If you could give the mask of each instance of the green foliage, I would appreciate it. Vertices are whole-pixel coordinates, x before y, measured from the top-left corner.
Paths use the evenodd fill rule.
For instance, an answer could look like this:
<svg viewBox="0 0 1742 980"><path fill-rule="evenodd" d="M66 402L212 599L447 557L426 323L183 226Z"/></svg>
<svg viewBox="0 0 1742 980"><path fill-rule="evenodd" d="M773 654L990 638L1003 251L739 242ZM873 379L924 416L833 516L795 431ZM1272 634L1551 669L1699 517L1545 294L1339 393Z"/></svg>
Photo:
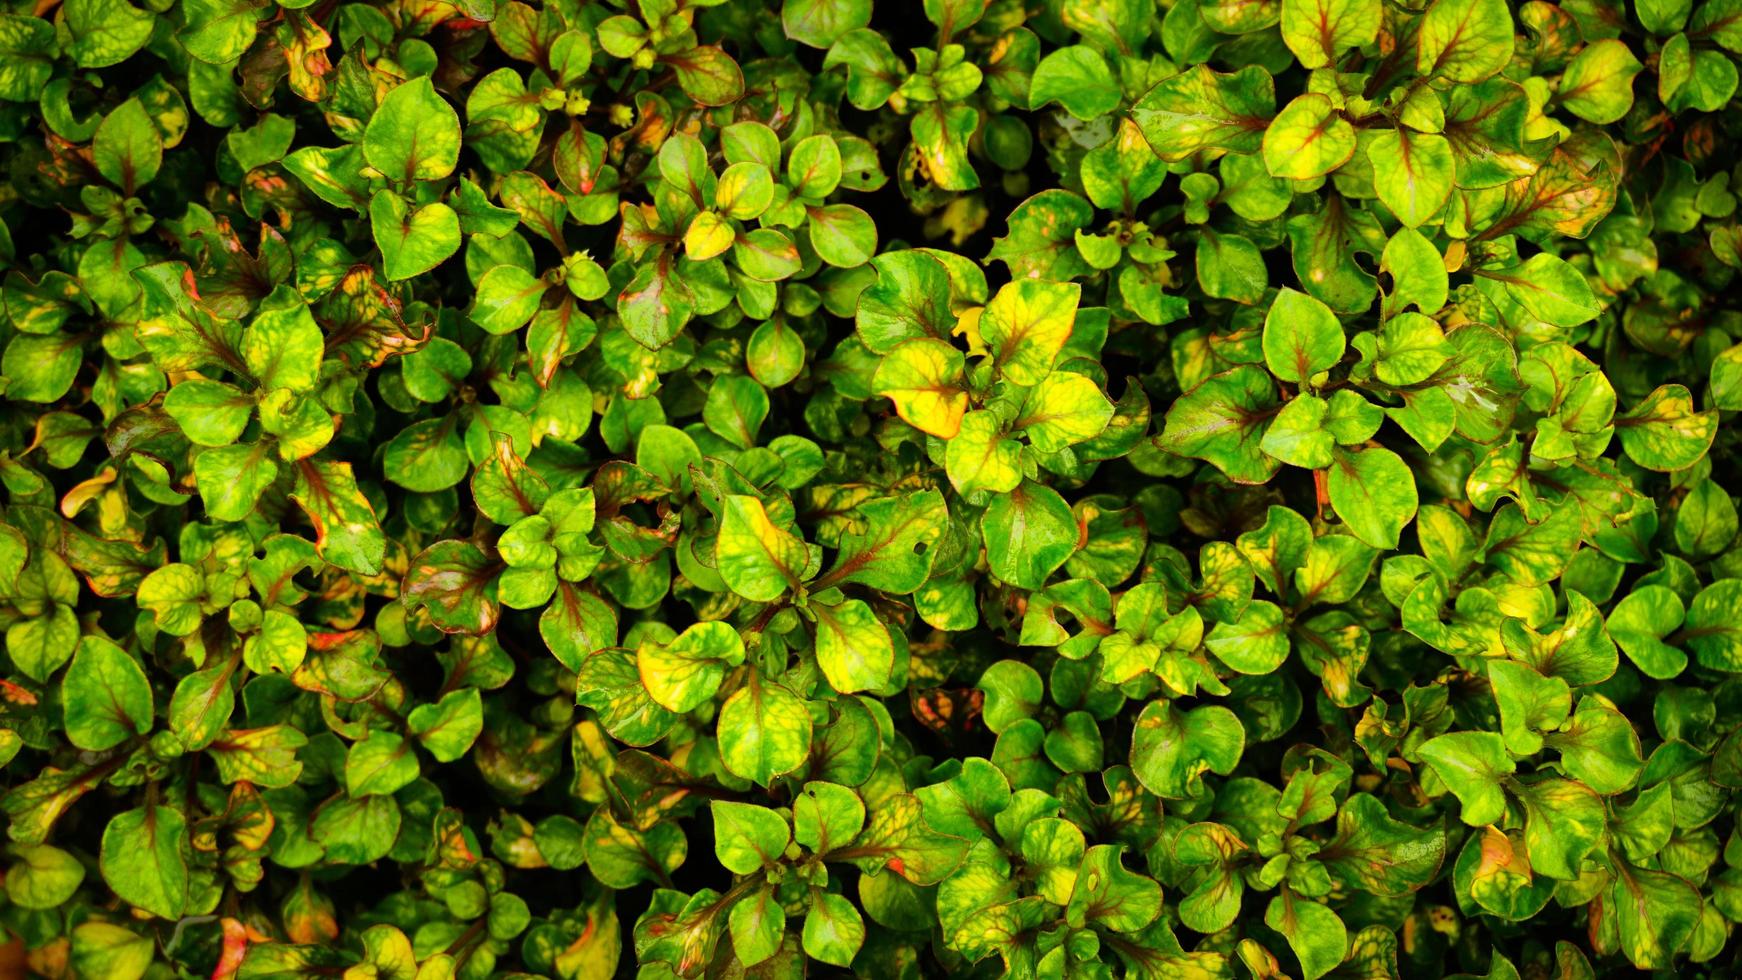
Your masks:
<svg viewBox="0 0 1742 980"><path fill-rule="evenodd" d="M1739 0L1166 0L607 0L9 2L0 16L0 763L2 972L61 978L980 977L1286 978L1738 976L1742 903L1742 468L1742 225L1737 224Z"/></svg>

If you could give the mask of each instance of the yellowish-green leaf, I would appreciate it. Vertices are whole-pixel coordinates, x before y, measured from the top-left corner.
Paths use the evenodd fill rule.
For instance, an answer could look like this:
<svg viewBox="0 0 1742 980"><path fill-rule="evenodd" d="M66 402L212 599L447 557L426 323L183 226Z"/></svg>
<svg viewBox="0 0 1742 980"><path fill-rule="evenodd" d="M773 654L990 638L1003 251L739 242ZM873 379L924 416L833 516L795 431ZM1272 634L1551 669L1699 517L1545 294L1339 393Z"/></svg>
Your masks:
<svg viewBox="0 0 1742 980"><path fill-rule="evenodd" d="M1003 286L987 305L979 321L980 335L1003 376L1021 386L1035 385L1045 376L1070 336L1075 322L1081 286L1075 283L1057 283L1034 279L1021 279Z"/></svg>
<svg viewBox="0 0 1742 980"><path fill-rule="evenodd" d="M773 524L760 499L745 495L730 495L722 499L721 527L716 546L716 567L730 589L744 598L760 602L771 602L800 585L809 562L809 551L804 541L794 534Z"/></svg>
<svg viewBox="0 0 1742 980"><path fill-rule="evenodd" d="M1306 93L1292 100L1271 122L1266 130L1263 142L1263 158L1270 174L1276 177L1305 180L1328 174L1349 161L1355 153L1357 142L1354 128L1338 111L1328 96L1317 93Z"/></svg>
<svg viewBox="0 0 1742 980"><path fill-rule="evenodd" d="M964 356L959 349L944 341L931 338L916 338L901 344L885 356L873 379L872 391L890 399L902 419L925 433L945 439L953 439L960 429L968 404L968 396L963 384Z"/></svg>

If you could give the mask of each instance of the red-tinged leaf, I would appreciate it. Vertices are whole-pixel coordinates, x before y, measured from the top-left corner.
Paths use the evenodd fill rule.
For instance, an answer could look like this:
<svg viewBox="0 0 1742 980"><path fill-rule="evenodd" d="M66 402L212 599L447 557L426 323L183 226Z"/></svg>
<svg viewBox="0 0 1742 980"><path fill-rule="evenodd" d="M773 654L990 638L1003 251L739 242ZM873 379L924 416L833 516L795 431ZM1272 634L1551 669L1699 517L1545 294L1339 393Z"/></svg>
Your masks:
<svg viewBox="0 0 1742 980"><path fill-rule="evenodd" d="M376 277L373 266L359 263L348 271L338 285L315 309L316 319L325 334L325 352L355 366L374 368L382 365L388 358L408 354L422 347L431 336L432 324L426 321L419 327L408 326L403 317L402 305Z"/></svg>
<svg viewBox="0 0 1742 980"><path fill-rule="evenodd" d="M501 614L497 596L497 576L505 566L486 555L470 542L450 540L437 542L414 558L402 584L401 599L409 608L425 608L432 623L445 632L478 635L491 632Z"/></svg>
<svg viewBox="0 0 1742 980"><path fill-rule="evenodd" d="M381 571L386 549L386 542L373 508L357 487L350 462L304 459L294 464L295 482L291 496L307 514L317 531L316 549L324 560L345 570L364 575L373 575Z"/></svg>
<svg viewBox="0 0 1742 980"><path fill-rule="evenodd" d="M666 56L662 60L676 71L679 82L685 93L703 106L723 106L738 100L744 93L744 76L736 61L717 46L699 46L679 54Z"/></svg>

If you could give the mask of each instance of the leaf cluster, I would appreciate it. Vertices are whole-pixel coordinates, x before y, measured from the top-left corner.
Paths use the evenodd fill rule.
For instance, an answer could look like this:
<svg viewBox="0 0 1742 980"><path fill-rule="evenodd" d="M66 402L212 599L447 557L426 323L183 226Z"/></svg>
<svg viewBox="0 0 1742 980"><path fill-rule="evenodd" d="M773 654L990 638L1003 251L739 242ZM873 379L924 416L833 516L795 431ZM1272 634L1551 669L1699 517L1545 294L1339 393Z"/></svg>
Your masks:
<svg viewBox="0 0 1742 980"><path fill-rule="evenodd" d="M1740 0L937 0L873 7L871 0L8 0L0 14L0 826L0 960L57 979L919 977L1101 978L1732 977L1742 970L1742 568L1736 414L1742 411Z"/></svg>

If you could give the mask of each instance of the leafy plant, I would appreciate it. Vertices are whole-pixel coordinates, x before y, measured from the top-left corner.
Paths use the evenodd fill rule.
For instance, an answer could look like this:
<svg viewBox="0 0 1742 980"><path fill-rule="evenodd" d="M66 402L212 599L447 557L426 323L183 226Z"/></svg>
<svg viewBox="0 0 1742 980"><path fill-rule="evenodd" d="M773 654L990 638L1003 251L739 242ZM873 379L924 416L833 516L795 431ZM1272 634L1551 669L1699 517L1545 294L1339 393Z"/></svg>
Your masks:
<svg viewBox="0 0 1742 980"><path fill-rule="evenodd" d="M1742 555L1734 417L1742 408L1736 0L1171 0L693 1L48 0L0 9L0 384L0 710L6 954L43 977L921 977L1594 977L1632 969L1720 979L1742 971L1731 933L1742 918Z"/></svg>

